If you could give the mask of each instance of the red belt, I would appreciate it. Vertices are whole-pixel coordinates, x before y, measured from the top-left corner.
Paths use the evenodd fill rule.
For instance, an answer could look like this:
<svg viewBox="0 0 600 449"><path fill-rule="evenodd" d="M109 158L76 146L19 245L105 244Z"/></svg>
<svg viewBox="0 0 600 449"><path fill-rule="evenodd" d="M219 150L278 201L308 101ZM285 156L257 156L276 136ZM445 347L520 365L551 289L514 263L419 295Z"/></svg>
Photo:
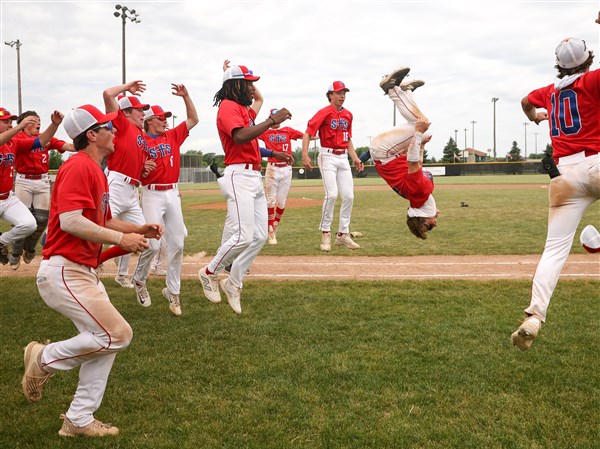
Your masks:
<svg viewBox="0 0 600 449"><path fill-rule="evenodd" d="M174 189L177 185L178 184L150 184L146 186L149 190L162 191Z"/></svg>
<svg viewBox="0 0 600 449"><path fill-rule="evenodd" d="M0 200L5 200L9 198L11 192L7 192L5 193L1 193L0 196Z"/></svg>
<svg viewBox="0 0 600 449"><path fill-rule="evenodd" d="M277 167L287 167L289 164L286 162L269 162L269 164L270 164Z"/></svg>
<svg viewBox="0 0 600 449"><path fill-rule="evenodd" d="M587 157L592 156L598 154L599 154L599 152L594 150L585 150L585 156Z"/></svg>
<svg viewBox="0 0 600 449"><path fill-rule="evenodd" d="M261 167L262 168L260 164L254 164L246 163L245 165L245 169L250 169L256 171L261 171Z"/></svg>
<svg viewBox="0 0 600 449"><path fill-rule="evenodd" d="M138 187L142 184L141 183L139 180L126 176L123 178L126 183L133 185L136 187Z"/></svg>
<svg viewBox="0 0 600 449"><path fill-rule="evenodd" d="M346 153L346 150L344 149L326 149L326 151L335 155L342 155Z"/></svg>
<svg viewBox="0 0 600 449"><path fill-rule="evenodd" d="M26 179L33 180L38 180L42 179L46 176L48 176L45 174L19 174L22 176Z"/></svg>

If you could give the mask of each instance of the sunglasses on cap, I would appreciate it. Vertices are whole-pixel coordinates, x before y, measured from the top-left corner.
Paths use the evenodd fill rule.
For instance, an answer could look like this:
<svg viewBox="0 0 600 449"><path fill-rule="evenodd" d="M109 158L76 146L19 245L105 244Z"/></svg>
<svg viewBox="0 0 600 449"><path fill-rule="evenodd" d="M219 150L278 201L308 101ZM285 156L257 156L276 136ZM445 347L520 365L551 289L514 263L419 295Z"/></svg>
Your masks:
<svg viewBox="0 0 600 449"><path fill-rule="evenodd" d="M113 130L113 126L112 121L108 121L110 122L103 123L96 126L91 129L92 131L96 131L102 128L106 128L107 130L112 131Z"/></svg>

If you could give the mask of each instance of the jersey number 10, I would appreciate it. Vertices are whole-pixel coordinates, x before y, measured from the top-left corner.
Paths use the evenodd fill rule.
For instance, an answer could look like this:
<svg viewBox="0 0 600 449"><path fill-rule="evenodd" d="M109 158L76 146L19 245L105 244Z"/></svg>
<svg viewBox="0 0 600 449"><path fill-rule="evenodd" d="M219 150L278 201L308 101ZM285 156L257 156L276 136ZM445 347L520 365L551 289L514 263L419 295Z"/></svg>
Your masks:
<svg viewBox="0 0 600 449"><path fill-rule="evenodd" d="M581 128L581 124L577 101L577 94L572 90L559 91L558 96L555 92L551 95L552 111L550 121L551 119L551 136L555 137L560 135L561 132L566 135L570 135L578 133ZM570 123L567 123L567 113L570 118Z"/></svg>

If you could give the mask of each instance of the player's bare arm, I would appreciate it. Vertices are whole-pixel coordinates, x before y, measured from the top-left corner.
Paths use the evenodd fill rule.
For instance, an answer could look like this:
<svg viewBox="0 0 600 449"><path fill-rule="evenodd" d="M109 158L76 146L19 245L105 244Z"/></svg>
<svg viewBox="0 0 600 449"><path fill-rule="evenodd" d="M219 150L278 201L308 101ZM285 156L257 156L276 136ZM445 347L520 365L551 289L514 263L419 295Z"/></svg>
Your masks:
<svg viewBox="0 0 600 449"><path fill-rule="evenodd" d="M105 107L106 112L113 112L119 110L119 105L116 99L116 97L120 94L127 92L131 93L133 95L141 95L146 89L146 85L143 81L139 80L135 80L121 85L115 86L108 88L103 92L103 96Z"/></svg>
<svg viewBox="0 0 600 449"><path fill-rule="evenodd" d="M363 162L359 159L357 155L351 139L349 139L348 144L348 152L358 172L360 172L364 170L364 166Z"/></svg>
<svg viewBox="0 0 600 449"><path fill-rule="evenodd" d="M146 224L140 225L133 223L127 222L114 218L106 222L106 228L127 234L132 233L142 235L147 238L152 238L159 239L163 234L163 226L160 224Z"/></svg>
<svg viewBox="0 0 600 449"><path fill-rule="evenodd" d="M232 138L236 144L243 144L249 142L258 137L272 126L284 122L292 117L291 113L285 108L283 108L274 114L269 116L266 120L253 126L235 129L232 133Z"/></svg>
<svg viewBox="0 0 600 449"><path fill-rule="evenodd" d="M63 120L64 116L60 111L54 111L51 116L51 123L45 131L39 135L39 139L42 146L46 146L54 136L59 127Z"/></svg>
<svg viewBox="0 0 600 449"><path fill-rule="evenodd" d="M304 133L302 140L302 159L304 167L308 170L312 170L312 165L311 160L308 153L309 144L311 140L313 140L311 135Z"/></svg>
<svg viewBox="0 0 600 449"><path fill-rule="evenodd" d="M0 145L4 145L6 143L11 139L17 134L25 129L29 125L34 124L38 119L34 116L29 116L25 118L20 123L4 132L0 134Z"/></svg>
<svg viewBox="0 0 600 449"><path fill-rule="evenodd" d="M530 103L527 96L522 99L521 104L523 111L529 120L537 124L543 121L548 119L547 111L537 111L536 107Z"/></svg>
<svg viewBox="0 0 600 449"><path fill-rule="evenodd" d="M271 157L277 160L278 160L290 163L290 164L294 162L294 159L292 155L284 152L274 151L272 151L272 153Z"/></svg>
<svg viewBox="0 0 600 449"><path fill-rule="evenodd" d="M172 89L172 94L183 98L186 109L186 116L187 114L186 124L189 132L199 121L198 115L195 107L190 97L186 87L182 84L178 84L172 83L171 87Z"/></svg>

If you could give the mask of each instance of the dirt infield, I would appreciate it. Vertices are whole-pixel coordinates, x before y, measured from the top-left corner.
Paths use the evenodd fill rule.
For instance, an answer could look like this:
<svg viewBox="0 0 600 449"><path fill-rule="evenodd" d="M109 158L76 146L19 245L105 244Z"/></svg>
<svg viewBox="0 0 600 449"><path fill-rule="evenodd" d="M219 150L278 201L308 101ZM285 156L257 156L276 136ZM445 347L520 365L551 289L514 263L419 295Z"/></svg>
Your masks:
<svg viewBox="0 0 600 449"><path fill-rule="evenodd" d="M300 280L391 280L416 279L427 280L440 279L462 279L479 280L502 279L531 279L540 257L539 255L477 256L428 256L392 257L341 256L324 255L320 256L258 256L251 268L248 280L259 279ZM561 279L600 279L600 254L579 254L570 256L561 273ZM212 258L201 253L195 256L184 257L182 279L195 279L199 268L207 264ZM13 271L6 265L0 267L0 276L34 276L39 266L39 256L29 266L22 263L18 271ZM109 261L104 264L102 276L110 278L116 276L116 265ZM129 272L132 273L138 257L133 256Z"/></svg>

